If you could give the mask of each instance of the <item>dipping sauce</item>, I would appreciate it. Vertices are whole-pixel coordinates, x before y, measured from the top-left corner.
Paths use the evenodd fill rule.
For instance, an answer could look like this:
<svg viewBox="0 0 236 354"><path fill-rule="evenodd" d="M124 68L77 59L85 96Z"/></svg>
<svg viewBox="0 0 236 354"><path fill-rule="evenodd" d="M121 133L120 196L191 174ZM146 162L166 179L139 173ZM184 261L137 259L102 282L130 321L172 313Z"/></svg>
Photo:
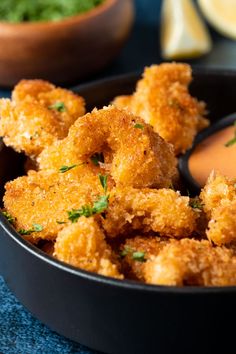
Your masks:
<svg viewBox="0 0 236 354"><path fill-rule="evenodd" d="M205 184L208 177L212 170L218 171L222 174L231 178L236 178L236 143L232 143L232 141L235 137L235 131L236 127L232 125L217 132L213 134L200 143L195 149L190 157L189 162L189 169L191 174L202 188ZM224 145L231 141L231 145L227 147Z"/></svg>

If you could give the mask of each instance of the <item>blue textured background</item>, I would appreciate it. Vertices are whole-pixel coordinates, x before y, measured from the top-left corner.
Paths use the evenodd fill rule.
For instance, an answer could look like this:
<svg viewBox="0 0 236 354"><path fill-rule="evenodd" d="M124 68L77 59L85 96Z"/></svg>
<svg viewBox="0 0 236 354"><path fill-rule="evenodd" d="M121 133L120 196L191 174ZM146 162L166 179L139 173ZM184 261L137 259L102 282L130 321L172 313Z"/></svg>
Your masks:
<svg viewBox="0 0 236 354"><path fill-rule="evenodd" d="M51 331L37 320L26 310L18 302L8 289L0 276L0 353L3 354L41 354L52 354L56 353L65 354L69 353L92 354L97 353L77 344L76 344L62 337ZM142 69L146 65L160 61L158 27L161 0L136 0L136 22L130 38L127 44L118 58L103 72L89 79L90 80L111 75ZM215 41L213 51L208 55L200 59L192 61L189 63L208 66L236 68L236 42L224 38L212 31L212 34ZM0 90L0 96L8 96L9 92L6 90Z"/></svg>

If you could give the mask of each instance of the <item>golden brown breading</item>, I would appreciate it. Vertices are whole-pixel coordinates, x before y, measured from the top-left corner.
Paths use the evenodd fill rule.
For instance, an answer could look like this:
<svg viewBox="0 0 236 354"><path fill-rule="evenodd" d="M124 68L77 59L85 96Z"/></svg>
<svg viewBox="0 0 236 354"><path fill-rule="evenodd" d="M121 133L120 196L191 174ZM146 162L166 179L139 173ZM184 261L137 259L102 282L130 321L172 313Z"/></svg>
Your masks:
<svg viewBox="0 0 236 354"><path fill-rule="evenodd" d="M15 87L12 93L12 100L16 103L20 103L23 101L27 101L31 102L32 100L37 102L44 107L53 111L57 118L67 131L77 118L85 114L85 102L83 98L69 90L56 87L50 83L46 81L40 80L21 80ZM54 104L63 103L64 107L59 108L59 110L53 108Z"/></svg>
<svg viewBox="0 0 236 354"><path fill-rule="evenodd" d="M208 239L218 245L228 244L236 240L236 196L235 179L230 179L217 173L212 172L205 186L202 190L200 195L203 205L205 211L209 221L208 225L208 229L206 232Z"/></svg>
<svg viewBox="0 0 236 354"><path fill-rule="evenodd" d="M84 165L74 168L79 170L75 177L72 170L65 173L51 172L40 171L42 172L29 171L28 176L20 177L6 184L6 191L4 197L4 205L7 211L16 219L15 226L18 231L21 229L30 230L34 224L38 224L42 226L43 230L39 232L34 232L25 237L31 241L37 241L41 239L54 240L59 232L65 225L60 222L70 223L67 211L80 208L85 205L91 204L97 199L98 195L103 195L104 192L97 176L92 174ZM81 178L77 178L80 174Z"/></svg>
<svg viewBox="0 0 236 354"><path fill-rule="evenodd" d="M17 85L13 93L13 100L5 99L0 99L0 136L2 136L5 144L12 147L19 152L24 152L29 156L33 158L37 156L46 146L50 145L58 139L63 139L67 134L69 128L74 121L85 112L83 99L69 91L55 87L49 83L38 80L25 80ZM64 103L62 111L55 109L50 109L57 103Z"/></svg>
<svg viewBox="0 0 236 354"><path fill-rule="evenodd" d="M108 106L100 110L95 110L79 119L72 125L69 131L68 137L61 141L57 141L51 146L44 150L38 159L41 169L57 169L63 164L69 165L89 160L93 154L103 152L106 158L107 153L112 157L111 164L106 167L117 185L133 186L138 188L143 187L166 187L170 185L172 178L177 174L176 162L171 145L165 142L158 134L154 133L152 128L140 119L127 112L118 109L112 106Z"/></svg>
<svg viewBox="0 0 236 354"><path fill-rule="evenodd" d="M122 279L123 277L119 272L116 265L112 260L112 253L110 248L107 244L103 233L94 219L93 217L89 218L81 217L76 224L72 224L66 227L62 230L59 233L55 243L55 247L54 256L60 260L79 268L106 276L109 276Z"/></svg>
<svg viewBox="0 0 236 354"><path fill-rule="evenodd" d="M231 243L236 241L236 198L235 200L221 205L215 209L212 213L212 217L208 225L208 229L206 233L209 240L214 242L217 245L222 245Z"/></svg>
<svg viewBox="0 0 236 354"><path fill-rule="evenodd" d="M201 191L200 196L201 201L202 199L203 205L204 210L210 219L213 211L217 208L223 204L227 203L236 199L236 190L235 186L236 180L227 178L227 177L213 171L209 177L205 186Z"/></svg>
<svg viewBox="0 0 236 354"><path fill-rule="evenodd" d="M173 285L177 286L190 285L219 286L236 285L236 257L234 256L232 251L223 247L214 247L207 241L199 241L187 239L183 239L179 241L172 240L159 252L158 256L154 257L145 263L144 268L145 279L147 283L162 285Z"/></svg>
<svg viewBox="0 0 236 354"><path fill-rule="evenodd" d="M43 150L46 146L50 145L58 138L63 136L63 130L60 125L56 124L54 115L50 111L35 103L23 102L16 105L7 99L0 99L0 134L3 138L5 145L13 147L18 152L24 152L29 156L34 157Z"/></svg>
<svg viewBox="0 0 236 354"><path fill-rule="evenodd" d="M109 207L106 213L106 217L103 221L103 226L109 237L115 237L130 232L130 230L136 230L146 232L154 231L163 236L174 237L188 237L196 229L196 221L200 214L189 206L189 197L182 197L179 193L169 189L136 189L129 187L117 189L110 193L110 200Z"/></svg>
<svg viewBox="0 0 236 354"><path fill-rule="evenodd" d="M145 280L143 270L145 262L153 256L157 256L162 248L166 245L168 241L162 238L155 236L151 236L145 235L147 236L137 236L133 238L127 239L124 244L120 248L120 254L122 265L123 272L127 278L143 281ZM143 257L138 257L138 252L142 256L143 253Z"/></svg>
<svg viewBox="0 0 236 354"><path fill-rule="evenodd" d="M159 65L153 65L145 69L142 79L137 84L136 90L131 100L129 95L126 99L124 96L118 97L114 100L114 104L119 108L130 109L132 113L143 118L145 121L153 126L155 131L168 142L174 145L176 155L182 153L191 147L194 138L197 132L209 125L208 120L204 118L205 110L205 104L198 101L189 94L188 87L192 79L191 67L189 65L180 63L164 63Z"/></svg>
<svg viewBox="0 0 236 354"><path fill-rule="evenodd" d="M132 112L132 104L133 96L131 95L122 95L124 96L119 96L115 97L115 98L112 102L113 105L120 109L126 109Z"/></svg>

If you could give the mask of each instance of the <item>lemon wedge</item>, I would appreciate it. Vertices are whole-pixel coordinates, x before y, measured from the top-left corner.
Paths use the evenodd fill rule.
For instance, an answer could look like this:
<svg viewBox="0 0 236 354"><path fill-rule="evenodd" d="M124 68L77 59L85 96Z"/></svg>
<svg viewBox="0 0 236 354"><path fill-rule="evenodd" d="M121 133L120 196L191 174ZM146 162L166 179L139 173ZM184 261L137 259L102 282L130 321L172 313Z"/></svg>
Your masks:
<svg viewBox="0 0 236 354"><path fill-rule="evenodd" d="M233 39L236 39L236 0L198 0L198 4L204 15L211 25L217 30L224 35Z"/></svg>
<svg viewBox="0 0 236 354"><path fill-rule="evenodd" d="M202 55L210 51L212 46L211 38L205 25L201 18L200 18L194 5L191 0L164 0L162 8L161 31L161 38L162 56L166 59L175 59L190 58Z"/></svg>

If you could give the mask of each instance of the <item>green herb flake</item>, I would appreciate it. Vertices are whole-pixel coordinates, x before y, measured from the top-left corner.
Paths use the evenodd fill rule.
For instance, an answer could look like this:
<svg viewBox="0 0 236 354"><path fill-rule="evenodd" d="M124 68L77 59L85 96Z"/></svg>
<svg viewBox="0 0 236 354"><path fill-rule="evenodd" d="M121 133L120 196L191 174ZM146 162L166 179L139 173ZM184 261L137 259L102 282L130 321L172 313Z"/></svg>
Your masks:
<svg viewBox="0 0 236 354"><path fill-rule="evenodd" d="M29 235L34 231L31 229L27 230L25 229L21 229L17 231L22 235Z"/></svg>
<svg viewBox="0 0 236 354"><path fill-rule="evenodd" d="M51 110L57 110L59 112L65 112L66 110L65 104L62 102L57 102L54 104L49 106L48 108Z"/></svg>
<svg viewBox="0 0 236 354"><path fill-rule="evenodd" d="M146 261L145 256L145 252L135 251L137 252L133 252L132 257L133 260L141 262L145 262Z"/></svg>
<svg viewBox="0 0 236 354"><path fill-rule="evenodd" d="M229 147L235 144L236 142L236 121L234 121L234 126L235 128L234 133L234 137L224 144L225 147Z"/></svg>
<svg viewBox="0 0 236 354"><path fill-rule="evenodd" d="M56 223L59 224L66 224L66 222L64 221L56 220Z"/></svg>
<svg viewBox="0 0 236 354"><path fill-rule="evenodd" d="M124 248L120 253L120 255L122 258L133 252L133 251L129 246L125 246Z"/></svg>
<svg viewBox="0 0 236 354"><path fill-rule="evenodd" d="M236 142L236 137L233 138L223 145L226 147L229 147L235 144Z"/></svg>
<svg viewBox="0 0 236 354"><path fill-rule="evenodd" d="M104 163L104 157L103 153L96 153L92 155L90 159L91 159L92 163L96 166L99 166L99 162Z"/></svg>
<svg viewBox="0 0 236 354"><path fill-rule="evenodd" d="M43 226L39 224L35 223L34 225L33 223L33 228L34 232L39 232L43 230Z"/></svg>
<svg viewBox="0 0 236 354"><path fill-rule="evenodd" d="M203 205L200 201L195 199L196 200L192 199L194 200L190 200L189 205L190 206L194 209L202 210L203 209Z"/></svg>
<svg viewBox="0 0 236 354"><path fill-rule="evenodd" d="M131 247L127 246L125 246L123 250L120 253L120 257L122 257L122 258L126 256L131 255L132 259L139 262L144 262L146 261L145 256L145 252L141 251L134 251Z"/></svg>
<svg viewBox="0 0 236 354"><path fill-rule="evenodd" d="M27 230L25 229L20 229L18 232L22 235L29 235L34 232L39 232L43 230L43 226L39 224L35 223L32 226L32 228Z"/></svg>
<svg viewBox="0 0 236 354"><path fill-rule="evenodd" d="M64 165L60 167L59 171L60 173L64 173L78 166L77 164L73 164L75 165L68 166Z"/></svg>
<svg viewBox="0 0 236 354"><path fill-rule="evenodd" d="M92 207L88 205L85 205L83 206L79 209L72 209L71 211L67 211L68 215L68 219L73 223L76 223L81 216L89 217L95 214L99 214L103 212L106 208L107 209L109 202L109 196L100 196L94 203Z"/></svg>
<svg viewBox="0 0 236 354"><path fill-rule="evenodd" d="M9 213L6 211L2 211L2 213L8 221L9 223L13 224L15 222L15 218Z"/></svg>
<svg viewBox="0 0 236 354"><path fill-rule="evenodd" d="M101 196L97 199L98 200L94 202L93 208L93 212L94 214L101 213L106 209L108 208L109 200L109 195L105 195L107 196Z"/></svg>
<svg viewBox="0 0 236 354"><path fill-rule="evenodd" d="M107 191L107 180L108 176L106 175L99 174L98 177L99 175L99 179L102 186L105 192L106 195Z"/></svg>
<svg viewBox="0 0 236 354"><path fill-rule="evenodd" d="M137 122L134 126L134 128L140 129L143 130L144 128L144 126L142 124L138 123Z"/></svg>

